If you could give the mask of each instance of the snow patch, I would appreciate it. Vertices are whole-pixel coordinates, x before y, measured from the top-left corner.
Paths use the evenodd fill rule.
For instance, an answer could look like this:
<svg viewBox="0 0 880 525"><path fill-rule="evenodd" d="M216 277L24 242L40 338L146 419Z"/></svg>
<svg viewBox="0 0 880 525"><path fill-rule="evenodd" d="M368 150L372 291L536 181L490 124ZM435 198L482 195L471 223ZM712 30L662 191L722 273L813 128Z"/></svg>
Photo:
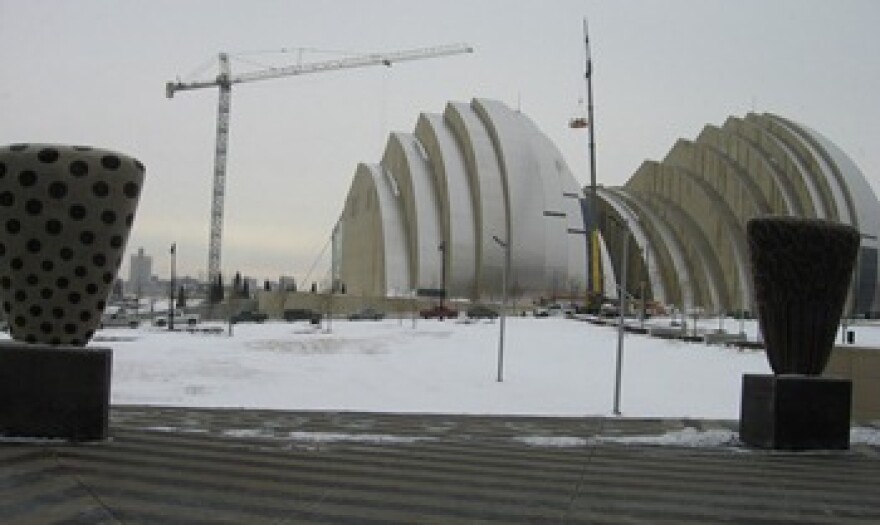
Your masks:
<svg viewBox="0 0 880 525"><path fill-rule="evenodd" d="M522 437L514 437L513 440L529 446L542 447L576 448L585 446L590 442L584 438L569 436L524 436Z"/></svg>
<svg viewBox="0 0 880 525"><path fill-rule="evenodd" d="M145 427L144 430L149 431L159 432L174 433L206 433L209 431L207 429L187 427L159 426L152 426L150 427Z"/></svg>
<svg viewBox="0 0 880 525"><path fill-rule="evenodd" d="M223 436L237 438L276 438L279 436L270 430L264 429L227 429L222 431Z"/></svg>
<svg viewBox="0 0 880 525"><path fill-rule="evenodd" d="M738 433L730 430L720 429L713 429L701 431L691 427L687 427L681 430L673 431L661 435L645 436L596 436L590 440L595 443L612 443L638 445L666 445L702 448L740 446Z"/></svg>
<svg viewBox="0 0 880 525"><path fill-rule="evenodd" d="M738 433L728 430L716 429L701 431L690 427L660 435L642 436L594 436L587 438L571 436L536 436L514 437L513 441L536 447L554 447L571 448L582 447L592 444L606 444L611 443L629 445L666 445L707 448L712 447L720 447L739 446Z"/></svg>
<svg viewBox="0 0 880 525"><path fill-rule="evenodd" d="M322 432L315 432L295 431L288 434L289 438L296 441L315 443L337 443L341 442L348 443L387 444L410 444L425 441L435 441L437 438L425 436L404 436L381 434L353 434Z"/></svg>
<svg viewBox="0 0 880 525"><path fill-rule="evenodd" d="M235 438L261 438L279 440L289 440L300 443L316 444L339 443L352 443L385 445L402 444L410 444L425 441L435 441L435 437L415 436L405 436L385 434L360 434L308 431L297 431L282 433L264 428L249 428L245 429L227 429L222 431L222 435Z"/></svg>
<svg viewBox="0 0 880 525"><path fill-rule="evenodd" d="M852 427L850 431L850 441L851 445L863 445L876 446L880 447L880 428L868 427L860 427Z"/></svg>

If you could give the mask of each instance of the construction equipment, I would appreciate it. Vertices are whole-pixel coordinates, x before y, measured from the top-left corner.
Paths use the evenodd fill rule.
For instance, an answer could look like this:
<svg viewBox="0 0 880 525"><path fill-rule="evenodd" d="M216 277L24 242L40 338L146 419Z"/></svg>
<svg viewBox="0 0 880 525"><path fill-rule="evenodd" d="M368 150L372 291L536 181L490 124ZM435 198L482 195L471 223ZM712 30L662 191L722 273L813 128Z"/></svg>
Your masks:
<svg viewBox="0 0 880 525"><path fill-rule="evenodd" d="M220 271L221 244L224 207L226 171L230 110L231 87L235 84L292 76L318 73L377 65L390 66L394 63L440 57L473 52L472 48L464 43L386 53L372 53L333 60L294 65L283 67L274 67L233 75L229 63L229 53L219 53L219 73L215 79L188 82L176 81L166 83L166 96L171 99L176 92L215 87L219 88L219 99L216 132L214 175L212 194L207 283L214 283Z"/></svg>

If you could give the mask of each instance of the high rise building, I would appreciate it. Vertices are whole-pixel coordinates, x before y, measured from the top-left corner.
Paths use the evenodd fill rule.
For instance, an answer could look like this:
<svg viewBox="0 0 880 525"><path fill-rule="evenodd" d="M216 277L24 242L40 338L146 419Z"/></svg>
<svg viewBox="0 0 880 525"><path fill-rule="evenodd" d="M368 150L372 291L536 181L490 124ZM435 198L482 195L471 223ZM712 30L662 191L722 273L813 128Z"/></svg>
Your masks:
<svg viewBox="0 0 880 525"><path fill-rule="evenodd" d="M150 284L152 277L152 256L146 255L143 248L139 248L137 254L132 255L130 261L130 271L128 283L128 287L131 292L146 291Z"/></svg>

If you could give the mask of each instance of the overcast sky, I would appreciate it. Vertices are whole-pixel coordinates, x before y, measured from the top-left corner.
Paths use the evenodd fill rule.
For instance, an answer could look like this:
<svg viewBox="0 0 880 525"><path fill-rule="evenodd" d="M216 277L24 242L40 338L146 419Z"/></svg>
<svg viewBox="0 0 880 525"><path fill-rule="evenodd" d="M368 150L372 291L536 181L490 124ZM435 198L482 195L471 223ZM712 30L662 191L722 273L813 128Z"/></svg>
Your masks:
<svg viewBox="0 0 880 525"><path fill-rule="evenodd" d="M819 130L851 156L876 190L880 187L880 44L876 26L880 16L880 3L872 0L814 1L558 1L400 0L396 1L216 0L0 0L0 143L33 142L88 144L119 150L140 159L147 167L147 180L127 251L141 247L154 256L154 271L163 277L169 273L169 245L178 243L178 269L195 277L205 274L218 90L185 91L168 100L163 89L167 80L212 78L217 72L217 52L248 53L298 47L364 52L391 51L459 42L472 44L475 54L237 85L233 88L222 267L225 276L237 270L260 279L292 274L301 280L325 244L341 210L357 163L380 161L389 131L411 132L420 112L442 112L447 101L489 97L522 109L557 145L581 183L589 180L585 132L568 129L568 118L584 113L582 18L589 19L594 71L598 180L607 185L623 184L644 159L661 159L679 137L694 138L704 125L753 110L777 113ZM325 53L248 55L232 62L233 73L253 69L253 64L281 65L337 58ZM309 279L323 278L330 260L326 257ZM128 278L127 255L121 274Z"/></svg>

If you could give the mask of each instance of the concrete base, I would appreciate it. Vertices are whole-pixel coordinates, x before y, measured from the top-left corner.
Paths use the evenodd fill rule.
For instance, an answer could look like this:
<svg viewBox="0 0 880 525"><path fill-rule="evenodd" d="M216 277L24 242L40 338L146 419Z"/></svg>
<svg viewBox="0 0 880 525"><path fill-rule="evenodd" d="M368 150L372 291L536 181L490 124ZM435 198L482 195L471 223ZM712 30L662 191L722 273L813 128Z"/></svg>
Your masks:
<svg viewBox="0 0 880 525"><path fill-rule="evenodd" d="M112 350L105 348L88 348L5 342L0 344L0 435L20 437L57 438L75 441L102 440L108 437Z"/></svg>
<svg viewBox="0 0 880 525"><path fill-rule="evenodd" d="M849 449L849 440L852 390L852 382L844 379L810 376L790 375L763 375L745 374L743 380L740 425L740 439L747 445L758 448L784 450L808 450Z"/></svg>
<svg viewBox="0 0 880 525"><path fill-rule="evenodd" d="M877 348L845 346L837 346L832 353L823 375L831 377L837 377L851 380L853 385L852 412L852 420L861 423L869 423L880 420L880 352Z"/></svg>

